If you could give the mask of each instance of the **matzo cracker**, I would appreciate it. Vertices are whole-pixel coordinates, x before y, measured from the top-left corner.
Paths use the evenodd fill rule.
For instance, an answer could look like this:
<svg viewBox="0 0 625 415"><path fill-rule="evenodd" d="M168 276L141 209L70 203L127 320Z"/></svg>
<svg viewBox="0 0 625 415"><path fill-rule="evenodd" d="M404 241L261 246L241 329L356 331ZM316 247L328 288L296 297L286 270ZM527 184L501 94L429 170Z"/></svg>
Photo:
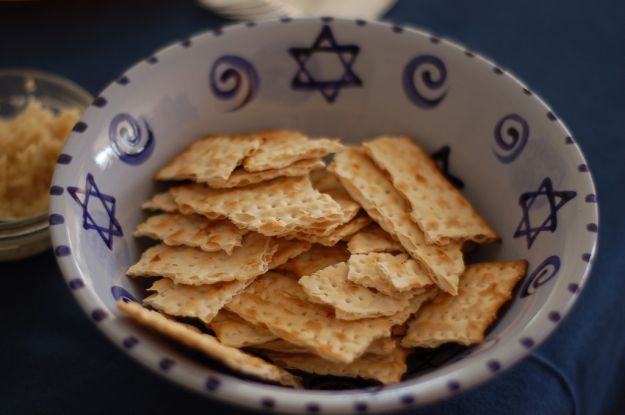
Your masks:
<svg viewBox="0 0 625 415"><path fill-rule="evenodd" d="M146 210L159 211L159 210L164 212L173 213L178 211L178 207L170 193L167 191L161 193L155 194L150 200L143 203L142 208Z"/></svg>
<svg viewBox="0 0 625 415"><path fill-rule="evenodd" d="M132 277L161 276L169 278L178 284L199 285L235 280L246 281L266 272L272 257L278 248L278 243L272 239L255 233L251 233L244 238L243 246L235 249L231 255L224 252L205 252L195 248L183 247L172 247L162 244L151 247L143 253L139 262L129 268L127 274Z"/></svg>
<svg viewBox="0 0 625 415"><path fill-rule="evenodd" d="M299 232L286 236L288 238L294 238L331 247L338 243L340 241L345 239L371 223L371 219L365 215L361 215L344 224L337 227L328 235L317 235L313 233L303 232Z"/></svg>
<svg viewBox="0 0 625 415"><path fill-rule="evenodd" d="M364 254L376 252L405 252L403 246L398 242L392 239L392 237L375 223L370 225L354 234L348 241L348 250L353 254Z"/></svg>
<svg viewBox="0 0 625 415"><path fill-rule="evenodd" d="M222 250L229 254L237 247L242 246L242 237L249 231L238 228L228 221L222 220L212 221L200 215L185 215L174 213L165 213L149 217L146 221L138 225L134 235L138 237L145 236L162 241L169 246L183 246L196 247L207 252L214 252Z"/></svg>
<svg viewBox="0 0 625 415"><path fill-rule="evenodd" d="M258 326L253 325L235 314L226 310L221 310L211 321L209 325L216 335L220 342L228 346L239 348L252 345L263 344L279 338L270 332Z"/></svg>
<svg viewBox="0 0 625 415"><path fill-rule="evenodd" d="M269 353L267 355L272 362L281 367L292 369L296 369L315 374L353 377L357 377L376 380L384 384L392 384L399 383L407 368L405 360L407 353L404 349L398 348L388 354L384 355L365 354L352 362L347 364L338 364L315 355L311 354Z"/></svg>
<svg viewBox="0 0 625 415"><path fill-rule="evenodd" d="M428 271L435 283L442 289L453 294L457 293L458 278L465 268L459 242L445 247L428 244L422 231L411 219L409 215L409 204L393 186L383 173L364 153L363 149L349 148L336 155L330 168L339 178L349 193L383 229L398 239L402 245L410 255L421 262Z"/></svg>
<svg viewBox="0 0 625 415"><path fill-rule="evenodd" d="M498 239L496 232L490 227L465 198L445 177L428 154L407 137L384 136L363 144L366 153L373 159L377 166L389 173L395 188L407 198L412 208L410 215L424 233L427 241L431 243L446 244L454 240L471 240L481 243L492 242Z"/></svg>
<svg viewBox="0 0 625 415"><path fill-rule="evenodd" d="M347 262L341 262L318 271L310 275L300 278L299 283L312 301L327 304L333 307L337 318L343 320L355 320L359 319L394 315L408 307L412 293L398 294L391 296L355 284L347 279L348 267Z"/></svg>
<svg viewBox="0 0 625 415"><path fill-rule="evenodd" d="M222 182L228 179L237 166L241 164L244 158L251 155L258 150L264 140L262 133L238 136L210 136L195 142L162 169L156 175L156 180L192 180L198 182L211 184L212 181Z"/></svg>
<svg viewBox="0 0 625 415"><path fill-rule="evenodd" d="M314 188L323 193L329 194L341 207L344 213L344 223L345 223L353 219L360 209L360 205L352 199L335 175L326 170L319 170L311 173L310 177Z"/></svg>
<svg viewBox="0 0 625 415"><path fill-rule="evenodd" d="M256 153L246 158L243 162L244 169L250 172L254 172L285 167L299 160L323 157L329 154L339 151L344 147L336 140L332 140L324 138L320 139L310 139L299 132L286 130L276 130L261 133L265 140Z"/></svg>
<svg viewBox="0 0 625 415"><path fill-rule="evenodd" d="M259 343L249 347L261 351L270 351L284 353L310 353L314 354L314 350L311 350L306 347L293 344L283 339L277 338L263 343ZM397 343L394 339L390 338L381 338L374 341L371 344L366 350L364 355L368 354L381 355L386 355L394 351L397 347Z"/></svg>
<svg viewBox="0 0 625 415"><path fill-rule="evenodd" d="M143 303L172 316L197 318L206 323L210 322L231 298L244 290L252 281L241 281L237 280L206 285L188 285L176 284L168 278L162 278L154 283L148 290L155 293L143 299Z"/></svg>
<svg viewBox="0 0 625 415"><path fill-rule="evenodd" d="M237 349L223 345L211 335L200 333L187 325L167 318L157 312L146 309L136 302L126 302L121 301L117 303L118 308L131 318L139 323L155 330L189 347L197 350L235 370L258 378L297 388L301 387L300 379L293 375L257 357L249 355Z"/></svg>
<svg viewBox="0 0 625 415"><path fill-rule="evenodd" d="M397 324L398 317L394 317L348 321L335 319L331 308L310 302L305 297L306 295L301 286L293 279L275 274L271 278L263 277L258 279L226 306L228 310L234 312L252 323L268 329L274 334L294 344L308 347L324 358L337 362L350 363L365 352L371 343L378 338L389 337L392 325Z"/></svg>
<svg viewBox="0 0 625 415"><path fill-rule="evenodd" d="M274 269L284 264L293 258L298 256L311 249L311 243L305 241L278 239L277 241L279 245L277 250L273 256L269 265L269 269Z"/></svg>
<svg viewBox="0 0 625 415"><path fill-rule="evenodd" d="M311 249L291 259L276 269L288 271L299 276L309 275L321 269L334 264L345 261L349 258L349 254L344 243L339 243L331 247L313 244Z"/></svg>
<svg viewBox="0 0 625 415"><path fill-rule="evenodd" d="M401 343L405 347L436 347L445 343L452 342L468 345L482 341L487 328L495 319L499 307L511 298L513 289L519 280L526 274L527 266L527 261L481 263L468 266L460 281L459 292L457 296L452 296L446 293L440 293L431 302L424 306L413 320L409 322L407 333Z"/></svg>
<svg viewBox="0 0 625 415"><path fill-rule="evenodd" d="M175 187L170 190L177 204L209 218L225 216L239 227L255 231L268 236L278 236L316 225L336 224L342 220L343 213L339 205L328 195L321 194L313 188L308 176L278 179L240 188L218 190L195 184Z"/></svg>
<svg viewBox="0 0 625 415"><path fill-rule="evenodd" d="M315 170L321 169L325 167L325 163L320 159L316 158L296 161L292 164L282 168L253 172L249 172L241 167L234 170L228 179L223 180L215 179L210 182L211 187L218 188L225 188L240 187L274 179L280 177L285 177L304 176Z"/></svg>

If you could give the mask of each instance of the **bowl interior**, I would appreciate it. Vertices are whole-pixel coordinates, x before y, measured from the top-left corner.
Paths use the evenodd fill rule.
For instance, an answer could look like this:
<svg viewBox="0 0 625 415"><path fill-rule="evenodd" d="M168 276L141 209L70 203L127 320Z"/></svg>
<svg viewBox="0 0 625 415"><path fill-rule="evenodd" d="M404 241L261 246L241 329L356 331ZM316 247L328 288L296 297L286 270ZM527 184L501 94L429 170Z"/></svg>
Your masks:
<svg viewBox="0 0 625 415"><path fill-rule="evenodd" d="M139 206L159 188L151 179L161 166L199 137L219 133L241 133L270 128L295 128L312 135L336 136L351 144L383 134L408 134L434 155L441 167L503 238L500 244L479 247L469 261L528 259L530 271L483 344L469 349L450 346L434 352L423 352L413 363L413 371L400 386L344 392L338 397L331 392L305 391L306 399L324 399L324 407L342 411L352 408L345 396L372 400L371 410L398 408L404 403L426 403L481 382L517 361L549 334L571 306L588 271L596 243L597 209L591 176L579 150L566 128L540 99L505 70L455 44L420 31L385 24L336 20L307 19L238 26L200 35L168 47L135 66L107 88L84 115L67 144L53 180L51 214L63 215L64 223L51 229L60 266L83 307L117 344L131 344L129 352L150 367L194 389L249 406L261 406L260 397L271 396L284 410L305 411L305 402L294 397L300 393L220 375L171 348L169 344L120 319L113 303L121 297L142 298L145 285L124 276L128 267L136 261L147 242L133 239L133 230L146 216ZM207 391L205 381L208 375L220 378L219 392ZM162 369L163 358L178 362L173 370ZM139 345L126 343L130 337L141 340ZM314 386L340 389L343 384Z"/></svg>

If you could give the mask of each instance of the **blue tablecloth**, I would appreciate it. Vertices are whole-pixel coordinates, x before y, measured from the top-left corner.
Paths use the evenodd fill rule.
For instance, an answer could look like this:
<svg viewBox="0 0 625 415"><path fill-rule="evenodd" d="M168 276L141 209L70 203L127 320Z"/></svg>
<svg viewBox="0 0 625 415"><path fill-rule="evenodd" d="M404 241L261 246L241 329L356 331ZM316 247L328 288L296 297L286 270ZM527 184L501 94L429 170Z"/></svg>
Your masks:
<svg viewBox="0 0 625 415"><path fill-rule="evenodd" d="M432 407L412 411L421 414L594 414L619 413L619 392L625 392L625 316L622 299L625 292L625 199L622 189L625 183L625 3L621 0L582 1L402 0L387 14L388 19L422 26L486 54L514 72L540 93L569 125L587 157L598 187L601 219L600 248L594 271L574 310L551 337L527 359L492 382ZM234 413L233 409L187 392L149 373L108 342L84 315L64 284L52 255L48 252L26 261L0 265L0 414L72 413ZM189 1L154 0L126 2L0 2L0 67L31 67L56 72L74 80L95 94L135 62L168 42L226 23Z"/></svg>

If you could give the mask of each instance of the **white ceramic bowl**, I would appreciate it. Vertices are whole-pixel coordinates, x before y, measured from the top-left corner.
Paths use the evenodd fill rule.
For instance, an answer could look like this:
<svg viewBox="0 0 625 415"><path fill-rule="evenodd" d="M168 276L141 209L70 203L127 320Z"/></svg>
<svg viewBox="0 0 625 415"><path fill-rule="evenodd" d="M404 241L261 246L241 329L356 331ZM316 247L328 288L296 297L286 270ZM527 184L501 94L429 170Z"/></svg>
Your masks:
<svg viewBox="0 0 625 415"><path fill-rule="evenodd" d="M423 31L383 23L317 18L237 25L199 35L167 47L133 67L103 91L76 126L57 167L51 191L52 238L59 265L79 303L111 341L158 374L207 396L245 407L292 412L381 412L432 403L486 381L515 363L545 339L569 311L587 277L596 247L598 218L595 192L588 166L565 125L537 95L506 70L452 42L435 37ZM143 285L124 276L128 266L135 262L144 246L132 237L133 229L145 216L139 205L157 189L151 178L158 168L193 141L208 133L237 133L269 128L296 128L312 135L335 135L353 143L382 134L411 134L428 150L436 153L444 171L463 184L463 191L500 234L503 243L481 248L472 259L497 260L528 259L530 272L484 344L461 351L449 346L426 360L438 362L425 370L420 360L400 385L349 390L294 390L243 379L217 371L174 350L169 343L122 318L113 305L118 298L143 297Z"/></svg>

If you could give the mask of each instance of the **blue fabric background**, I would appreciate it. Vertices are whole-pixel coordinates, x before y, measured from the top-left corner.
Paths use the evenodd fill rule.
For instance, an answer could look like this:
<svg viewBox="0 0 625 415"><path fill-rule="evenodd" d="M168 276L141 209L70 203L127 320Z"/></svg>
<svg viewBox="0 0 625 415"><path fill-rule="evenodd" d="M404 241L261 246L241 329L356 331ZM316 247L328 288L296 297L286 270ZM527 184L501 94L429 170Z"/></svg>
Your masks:
<svg viewBox="0 0 625 415"><path fill-rule="evenodd" d="M411 411L420 414L573 414L590 414L625 413L618 405L619 394L625 392L625 314L622 309L625 292L625 195L625 1L597 1L401 0L386 16L395 22L417 24L478 50L516 73L548 101L570 128L586 154L597 184L601 210L600 247L593 274L574 309L555 333L530 357L492 382L432 407ZM152 375L109 343L83 314L65 286L50 252L29 260L0 266L2 289L0 296L0 414L77 413L233 413L234 409L195 395ZM0 67L31 67L52 71L72 79L95 94L123 70L166 43L225 23L189 1L154 0L129 2L0 2Z"/></svg>

